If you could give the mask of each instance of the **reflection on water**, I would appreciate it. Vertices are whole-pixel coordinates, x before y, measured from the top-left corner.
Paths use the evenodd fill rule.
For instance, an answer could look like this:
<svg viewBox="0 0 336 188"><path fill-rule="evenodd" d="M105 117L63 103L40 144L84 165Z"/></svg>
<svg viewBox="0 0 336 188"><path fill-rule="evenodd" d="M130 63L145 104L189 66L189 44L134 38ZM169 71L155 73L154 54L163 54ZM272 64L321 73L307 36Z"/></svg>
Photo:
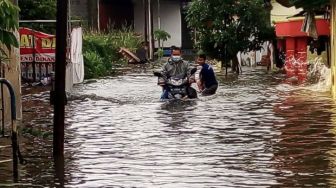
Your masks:
<svg viewBox="0 0 336 188"><path fill-rule="evenodd" d="M263 72L250 70L237 77L220 77L221 83L217 94L209 97L201 97L197 100L161 102L158 100L161 90L156 84L156 78L145 73L123 76L115 78L100 80L96 83L77 86L67 109L66 132L66 152L64 169L60 168L61 175L56 173L51 156L51 143L41 138L31 138L24 141L24 152L31 163L21 167L20 183L53 187L146 187L319 187L336 187L335 171L336 157L335 129L336 107L328 94L309 90L285 84L281 75L268 75ZM8 173L10 169L0 164L0 182L8 183L12 181ZM39 121L31 117L35 127L50 126L50 120ZM47 119L52 118L44 114ZM37 118L43 117L41 113Z"/></svg>

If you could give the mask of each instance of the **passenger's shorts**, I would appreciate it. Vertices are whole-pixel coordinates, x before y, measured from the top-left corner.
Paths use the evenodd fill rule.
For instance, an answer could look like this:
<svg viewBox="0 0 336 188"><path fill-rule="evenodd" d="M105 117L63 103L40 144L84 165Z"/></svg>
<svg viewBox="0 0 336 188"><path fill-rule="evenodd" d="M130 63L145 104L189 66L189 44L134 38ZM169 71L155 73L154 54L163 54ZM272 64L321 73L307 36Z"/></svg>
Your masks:
<svg viewBox="0 0 336 188"><path fill-rule="evenodd" d="M203 96L207 96L215 94L218 88L218 85L214 85L210 86L210 87L203 90L202 93Z"/></svg>

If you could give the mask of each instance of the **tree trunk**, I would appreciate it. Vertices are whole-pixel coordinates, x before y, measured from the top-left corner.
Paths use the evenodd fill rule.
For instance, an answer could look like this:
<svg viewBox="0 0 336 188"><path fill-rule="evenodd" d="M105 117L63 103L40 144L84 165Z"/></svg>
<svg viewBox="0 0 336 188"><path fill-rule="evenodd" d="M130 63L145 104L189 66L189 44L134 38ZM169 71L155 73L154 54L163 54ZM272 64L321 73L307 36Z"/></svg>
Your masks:
<svg viewBox="0 0 336 188"><path fill-rule="evenodd" d="M222 58L220 59L221 63L221 69L223 70L225 66L225 75L227 75L228 71L228 65L225 59L226 58Z"/></svg>
<svg viewBox="0 0 336 188"><path fill-rule="evenodd" d="M238 75L240 72L239 62L237 56L234 56L232 59L232 72L236 72Z"/></svg>

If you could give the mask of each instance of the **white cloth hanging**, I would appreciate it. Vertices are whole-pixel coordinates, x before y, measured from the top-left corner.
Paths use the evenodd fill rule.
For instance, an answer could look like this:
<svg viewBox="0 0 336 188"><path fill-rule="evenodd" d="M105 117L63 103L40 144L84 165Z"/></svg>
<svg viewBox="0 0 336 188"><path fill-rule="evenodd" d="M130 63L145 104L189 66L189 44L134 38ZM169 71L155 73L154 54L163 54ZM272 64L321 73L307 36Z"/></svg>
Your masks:
<svg viewBox="0 0 336 188"><path fill-rule="evenodd" d="M79 28L75 28L72 30L71 37L71 57L70 57L72 65L73 65L73 84L75 84L82 83L84 80L84 63L82 51L82 42L83 44L82 35L82 29L80 26Z"/></svg>
<svg viewBox="0 0 336 188"><path fill-rule="evenodd" d="M80 28L74 28L71 33L70 50L70 57L68 56L69 60L70 58L66 67L66 91L70 93L72 89L74 84L82 83L84 80L84 62L82 52L82 28L78 27Z"/></svg>

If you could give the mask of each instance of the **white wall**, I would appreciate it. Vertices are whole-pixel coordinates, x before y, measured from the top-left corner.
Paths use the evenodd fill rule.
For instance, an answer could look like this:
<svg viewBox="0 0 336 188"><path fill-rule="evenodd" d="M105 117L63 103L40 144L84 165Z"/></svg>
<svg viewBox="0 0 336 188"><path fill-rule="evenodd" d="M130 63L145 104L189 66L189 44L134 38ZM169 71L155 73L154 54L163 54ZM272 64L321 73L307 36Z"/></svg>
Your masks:
<svg viewBox="0 0 336 188"><path fill-rule="evenodd" d="M265 42L262 46L263 48L257 51L252 51L244 53L238 53L238 57L239 59L239 55L243 61L247 62L248 57L250 60L250 64L251 62L254 66L256 64L254 63L260 62L262 58L263 55L267 55L267 48L268 42Z"/></svg>
<svg viewBox="0 0 336 188"><path fill-rule="evenodd" d="M133 1L134 5L134 28L135 32L143 34L144 28L144 10L143 6L142 1L138 1L140 0L136 1Z"/></svg>
<svg viewBox="0 0 336 188"><path fill-rule="evenodd" d="M160 0L161 29L166 31L171 35L171 39L169 39L164 43L164 47L169 47L173 45L178 46L182 46L182 37L181 18L180 5L179 1ZM144 28L144 9L141 1L137 0L139 1L134 1L134 23L135 31L143 34ZM157 0L153 0L153 18L154 30L158 29L158 11ZM155 45L157 46L157 42Z"/></svg>

